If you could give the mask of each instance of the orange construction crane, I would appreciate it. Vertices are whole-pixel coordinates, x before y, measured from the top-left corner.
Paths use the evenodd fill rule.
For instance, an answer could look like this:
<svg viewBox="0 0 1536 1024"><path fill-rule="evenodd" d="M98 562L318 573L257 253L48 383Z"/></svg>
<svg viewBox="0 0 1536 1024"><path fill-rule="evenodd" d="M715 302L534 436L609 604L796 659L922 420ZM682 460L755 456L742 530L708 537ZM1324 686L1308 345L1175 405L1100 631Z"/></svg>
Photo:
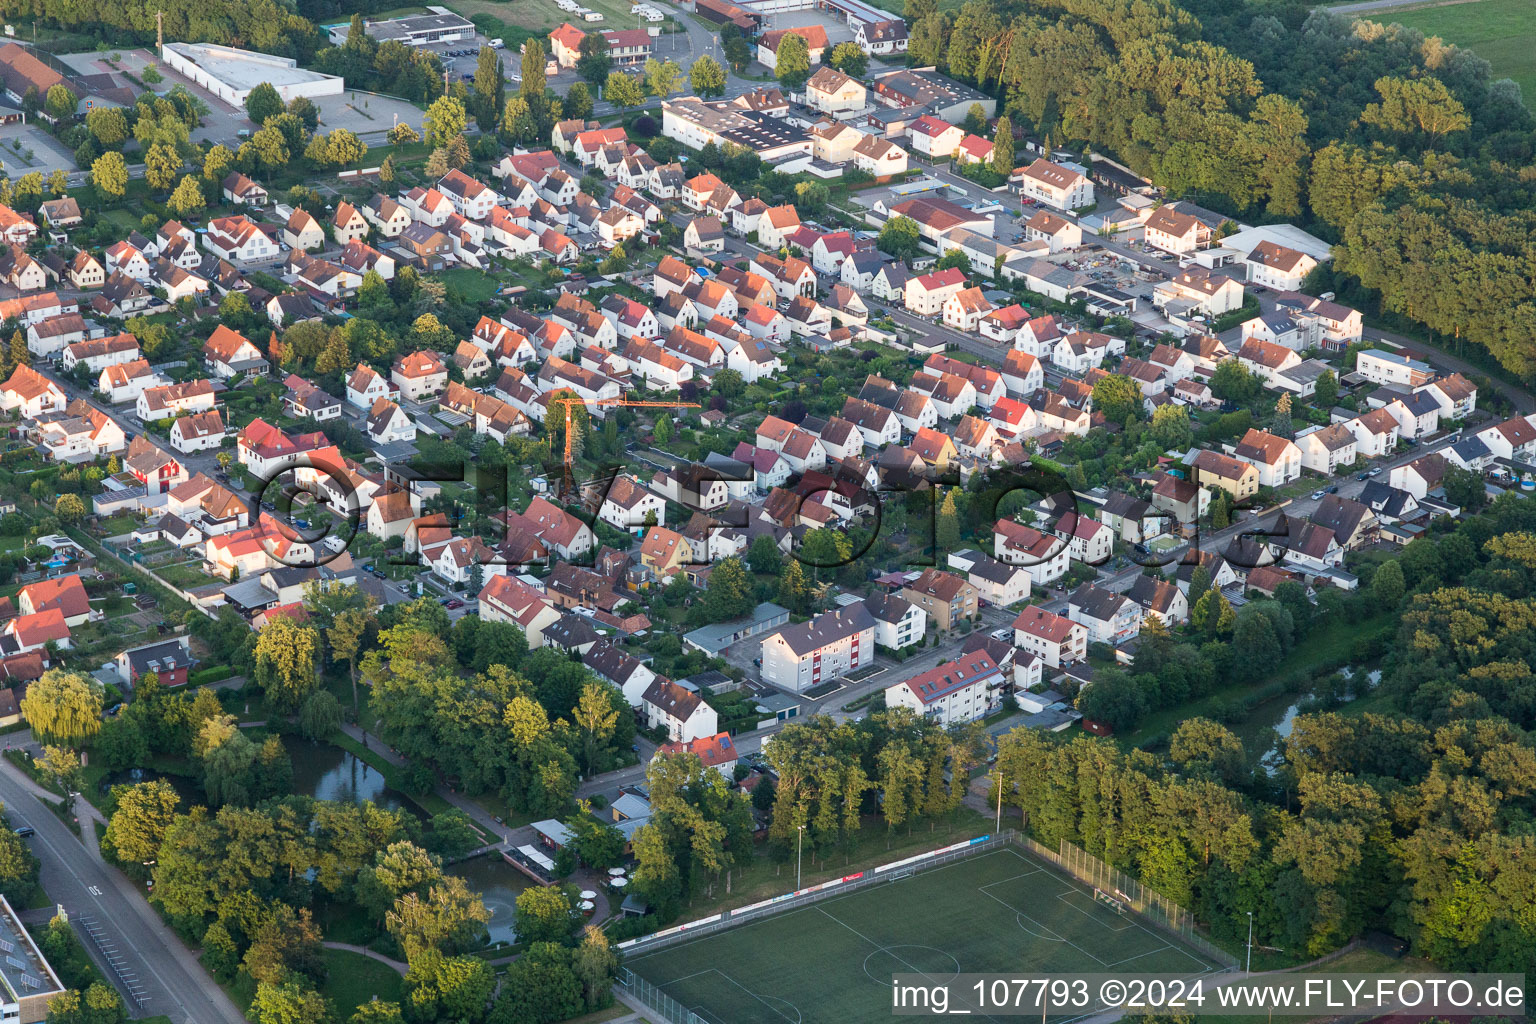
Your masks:
<svg viewBox="0 0 1536 1024"><path fill-rule="evenodd" d="M699 403L631 400L624 398L612 398L587 400L579 397L555 398L550 404L561 404L565 407L564 468L564 487L566 496L574 492L573 456L572 445L573 406L577 404L605 407L678 408L699 408Z"/></svg>

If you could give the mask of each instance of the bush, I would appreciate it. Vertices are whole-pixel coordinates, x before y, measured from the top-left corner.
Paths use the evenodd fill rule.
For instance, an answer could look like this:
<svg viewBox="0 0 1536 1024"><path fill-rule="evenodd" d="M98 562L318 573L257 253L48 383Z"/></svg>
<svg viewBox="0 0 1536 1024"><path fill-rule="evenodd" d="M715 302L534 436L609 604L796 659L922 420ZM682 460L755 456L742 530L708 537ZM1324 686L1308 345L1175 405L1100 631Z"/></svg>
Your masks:
<svg viewBox="0 0 1536 1024"><path fill-rule="evenodd" d="M188 682L189 687L195 687L207 685L225 680L234 674L233 668L228 665L214 665L189 673Z"/></svg>

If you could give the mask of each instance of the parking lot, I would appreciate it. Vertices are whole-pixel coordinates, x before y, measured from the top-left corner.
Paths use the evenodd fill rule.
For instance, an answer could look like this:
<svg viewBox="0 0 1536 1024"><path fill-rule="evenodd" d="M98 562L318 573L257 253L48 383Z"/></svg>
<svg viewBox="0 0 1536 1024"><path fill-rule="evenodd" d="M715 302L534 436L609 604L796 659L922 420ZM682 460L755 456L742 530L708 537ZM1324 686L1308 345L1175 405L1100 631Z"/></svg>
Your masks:
<svg viewBox="0 0 1536 1024"><path fill-rule="evenodd" d="M6 175L13 179L34 171L47 175L56 170L72 171L76 169L72 154L48 133L32 125L11 124L0 126L0 165Z"/></svg>

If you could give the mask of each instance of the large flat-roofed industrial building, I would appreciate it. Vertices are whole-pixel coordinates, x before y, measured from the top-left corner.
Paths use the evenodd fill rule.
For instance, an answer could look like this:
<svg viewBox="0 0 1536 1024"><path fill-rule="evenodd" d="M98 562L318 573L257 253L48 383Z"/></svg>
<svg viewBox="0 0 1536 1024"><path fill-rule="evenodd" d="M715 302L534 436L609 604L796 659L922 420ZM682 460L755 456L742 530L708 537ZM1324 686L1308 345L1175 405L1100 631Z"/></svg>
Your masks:
<svg viewBox="0 0 1536 1024"><path fill-rule="evenodd" d="M168 42L162 45L161 56L167 65L232 106L242 106L250 92L263 82L272 85L285 102L300 97L312 98L339 95L345 90L342 77L301 69L293 59L213 44Z"/></svg>
<svg viewBox="0 0 1536 1024"><path fill-rule="evenodd" d="M65 989L5 898L0 895L0 1020L8 1024L36 1024L47 1019L49 1001L63 993Z"/></svg>
<svg viewBox="0 0 1536 1024"><path fill-rule="evenodd" d="M433 6L427 8L430 13L365 23L365 31L369 37L380 42L395 41L411 46L417 46L473 40L476 30L471 21L445 8ZM347 21L329 28L329 40L335 45L343 45L351 28Z"/></svg>

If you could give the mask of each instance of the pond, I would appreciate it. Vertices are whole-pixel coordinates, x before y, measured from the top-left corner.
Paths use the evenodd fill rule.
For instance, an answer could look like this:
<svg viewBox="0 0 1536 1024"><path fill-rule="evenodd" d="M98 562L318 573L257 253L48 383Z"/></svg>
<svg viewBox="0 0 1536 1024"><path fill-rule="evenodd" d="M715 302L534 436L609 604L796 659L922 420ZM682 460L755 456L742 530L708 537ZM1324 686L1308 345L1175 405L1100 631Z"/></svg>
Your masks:
<svg viewBox="0 0 1536 1024"><path fill-rule="evenodd" d="M471 891L479 892L491 918L487 925L491 943L504 942L509 944L515 940L515 897L534 883L518 870L505 862L499 854L489 854L446 867L445 872L463 877Z"/></svg>
<svg viewBox="0 0 1536 1024"><path fill-rule="evenodd" d="M134 768L105 774L99 784L99 791L104 794L109 793L114 786L135 784L163 780L173 787L182 801L184 810L194 805L206 803L206 794L197 781L189 776L166 773L147 768Z"/></svg>
<svg viewBox="0 0 1536 1024"><path fill-rule="evenodd" d="M389 787L383 775L351 752L329 744L311 742L295 736L284 736L283 741L291 760L293 769L292 792L323 800L347 803L372 802L381 807L393 810L404 809L418 816L422 813L418 805L404 794Z"/></svg>
<svg viewBox="0 0 1536 1024"><path fill-rule="evenodd" d="M1247 718L1231 727L1233 733L1241 739L1250 757L1269 774L1273 775L1282 764L1284 739L1290 735L1295 719L1313 699L1311 694L1294 695L1288 694L1258 704ZM1344 700L1344 704L1366 694L1379 683L1382 675L1381 669L1375 668L1365 673L1366 686L1352 685ZM1353 669L1345 667L1338 673L1347 680L1353 679Z"/></svg>

